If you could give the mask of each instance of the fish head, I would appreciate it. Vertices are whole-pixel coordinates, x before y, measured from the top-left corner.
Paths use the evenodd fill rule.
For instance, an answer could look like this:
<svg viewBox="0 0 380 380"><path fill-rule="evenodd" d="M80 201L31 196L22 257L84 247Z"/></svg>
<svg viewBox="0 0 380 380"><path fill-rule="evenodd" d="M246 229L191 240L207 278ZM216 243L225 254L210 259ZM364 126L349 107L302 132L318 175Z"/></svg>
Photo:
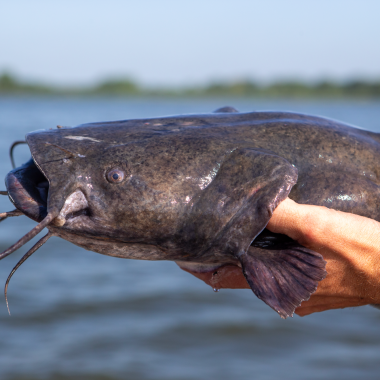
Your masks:
<svg viewBox="0 0 380 380"><path fill-rule="evenodd" d="M195 167L179 168L189 160L183 160L175 147L162 136L151 131L115 123L86 124L75 128L64 128L29 133L26 137L32 156L32 160L9 173L6 179L8 193L14 205L26 215L39 222L49 213L58 214L48 228L65 231L66 235L74 235L116 242L152 244L157 245L173 237L192 197L201 190L203 178L193 181L195 176L187 171ZM182 175L186 170L187 181ZM188 141L182 144L188 145Z"/></svg>

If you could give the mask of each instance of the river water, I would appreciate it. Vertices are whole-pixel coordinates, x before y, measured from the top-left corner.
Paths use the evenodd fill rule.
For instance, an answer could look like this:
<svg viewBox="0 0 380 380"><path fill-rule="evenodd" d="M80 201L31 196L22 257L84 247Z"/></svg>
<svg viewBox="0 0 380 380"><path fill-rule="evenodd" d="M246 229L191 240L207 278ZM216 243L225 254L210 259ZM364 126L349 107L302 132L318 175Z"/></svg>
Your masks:
<svg viewBox="0 0 380 380"><path fill-rule="evenodd" d="M86 251L58 238L52 238L19 269L11 281L8 294L12 316L8 316L5 301L0 301L0 380L21 379L170 380L216 379L221 380L270 379L378 379L380 375L380 311L368 306L320 313L302 318L296 316L285 321L253 295L250 290L222 290L217 293L195 278L179 269L174 263L125 260L109 257ZM380 133L380 102L336 101L248 100L209 99L205 100L133 99L0 98L0 177L4 177L11 168L8 156L9 145L33 130L50 128L58 125L73 126L86 122L187 113L205 113L225 105L233 105L241 111L268 110L287 110L331 117ZM5 220L0 227L0 250L7 248L36 224L24 217ZM4 282L15 264L32 242L0 262L0 280ZM27 146L18 146L15 150L16 163L21 165L29 156ZM6 197L0 197L0 211L12 210L12 206Z"/></svg>

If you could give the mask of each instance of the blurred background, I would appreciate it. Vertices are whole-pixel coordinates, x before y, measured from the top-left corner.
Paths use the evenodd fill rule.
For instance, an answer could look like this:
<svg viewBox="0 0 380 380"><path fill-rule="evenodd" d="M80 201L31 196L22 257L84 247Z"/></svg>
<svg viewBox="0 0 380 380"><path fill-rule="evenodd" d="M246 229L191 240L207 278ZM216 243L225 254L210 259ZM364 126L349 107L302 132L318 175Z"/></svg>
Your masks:
<svg viewBox="0 0 380 380"><path fill-rule="evenodd" d="M63 2L14 0L0 3L0 174L3 178L11 168L8 153L10 144L32 130L51 128L57 125L74 126L85 122L208 112L229 104L241 111L284 110L325 116L380 133L380 2L367 0L274 1L215 0L169 1L67 0ZM11 282L8 293L12 317L8 317L5 302L0 302L0 379L93 379L97 380L136 379L168 380L219 379L378 379L380 368L380 311L369 307L331 311L283 321L248 290L223 290L217 293L170 262L144 262L112 258L83 250L57 238L52 238L19 269ZM1 222L0 249L6 249L36 224L24 216ZM35 240L0 262L0 278L4 283L11 269ZM15 148L16 165L30 158L26 145ZM0 201L1 212L11 210L13 206L5 196Z"/></svg>

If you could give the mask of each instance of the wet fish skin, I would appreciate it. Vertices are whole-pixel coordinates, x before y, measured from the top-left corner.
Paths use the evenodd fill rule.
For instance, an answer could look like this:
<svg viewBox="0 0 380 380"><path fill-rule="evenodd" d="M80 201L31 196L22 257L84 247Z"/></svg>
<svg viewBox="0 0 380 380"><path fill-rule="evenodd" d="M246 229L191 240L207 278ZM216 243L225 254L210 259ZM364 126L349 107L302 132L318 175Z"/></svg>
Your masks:
<svg viewBox="0 0 380 380"><path fill-rule="evenodd" d="M296 307L313 293L326 274L324 260L320 255L281 235L271 233L264 228L278 204L288 196L299 203L320 205L380 220L377 204L379 196L379 138L377 134L350 127L339 122L318 117L291 113L267 112L239 113L230 107L209 115L191 115L87 124L76 127L30 133L26 137L34 161L10 172L6 179L7 189L15 206L26 215L39 222L52 210L59 210L60 214L48 227L50 232L86 249L108 255L126 258L156 260L173 260L203 270L215 270L226 263L240 266L255 294L285 318L292 315ZM35 192L45 177L49 182L47 202ZM107 176L113 170L123 174L122 182L112 183ZM37 170L44 174L34 184L29 174ZM27 199L26 194L34 194Z"/></svg>

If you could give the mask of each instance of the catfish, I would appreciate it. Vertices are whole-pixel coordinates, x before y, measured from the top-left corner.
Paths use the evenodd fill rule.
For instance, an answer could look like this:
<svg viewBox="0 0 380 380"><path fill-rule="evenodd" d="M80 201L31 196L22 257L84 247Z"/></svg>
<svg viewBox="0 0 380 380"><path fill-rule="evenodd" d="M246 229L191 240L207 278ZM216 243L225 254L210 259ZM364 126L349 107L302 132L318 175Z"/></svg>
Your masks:
<svg viewBox="0 0 380 380"><path fill-rule="evenodd" d="M28 133L25 138L33 157L23 165L10 171L5 180L8 197L17 209L0 215L4 219L9 216L25 215L38 223L32 230L0 255L0 260L12 253L46 228L49 232L25 254L9 275L5 288L5 297L10 279L19 266L52 236L58 236L88 250L115 257L145 260L171 260L192 271L215 271L226 265L234 265L242 271L254 294L284 318L292 316L296 308L316 290L319 282L326 277L326 263L320 254L304 247L286 236L269 232L266 226L278 204L288 197L301 204L319 205L368 217L380 221L379 200L379 183L380 139L378 134L354 128L334 120L313 116L284 112L260 112L240 113L231 107L224 107L210 114L188 115L83 124L73 128L65 127Z"/></svg>

